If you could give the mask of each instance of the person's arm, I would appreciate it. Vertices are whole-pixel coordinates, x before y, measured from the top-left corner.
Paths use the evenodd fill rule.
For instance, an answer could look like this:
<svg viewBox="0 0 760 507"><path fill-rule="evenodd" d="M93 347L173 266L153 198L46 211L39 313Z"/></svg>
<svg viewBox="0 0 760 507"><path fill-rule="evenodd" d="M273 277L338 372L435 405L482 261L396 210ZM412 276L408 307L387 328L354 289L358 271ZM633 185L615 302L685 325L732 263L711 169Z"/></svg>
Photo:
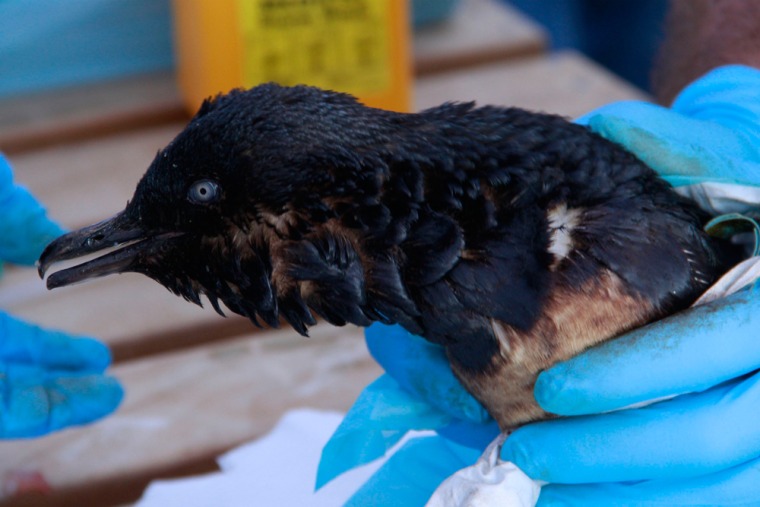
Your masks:
<svg viewBox="0 0 760 507"><path fill-rule="evenodd" d="M665 35L656 60L652 76L654 94L660 104L669 105L678 93L689 83L717 67L732 64L742 64L760 69L760 2L753 0L671 0L669 13L666 20Z"/></svg>

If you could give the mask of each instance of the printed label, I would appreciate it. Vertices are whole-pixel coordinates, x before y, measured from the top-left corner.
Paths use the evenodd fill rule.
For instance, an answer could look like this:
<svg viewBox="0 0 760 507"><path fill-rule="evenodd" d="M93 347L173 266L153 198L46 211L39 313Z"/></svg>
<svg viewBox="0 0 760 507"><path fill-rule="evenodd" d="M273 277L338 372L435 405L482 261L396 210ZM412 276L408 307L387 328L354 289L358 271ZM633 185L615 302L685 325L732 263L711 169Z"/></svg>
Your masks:
<svg viewBox="0 0 760 507"><path fill-rule="evenodd" d="M307 84L357 95L381 92L389 87L391 82L389 4L388 0L238 0L244 60L243 77L246 86L272 81L285 85Z"/></svg>

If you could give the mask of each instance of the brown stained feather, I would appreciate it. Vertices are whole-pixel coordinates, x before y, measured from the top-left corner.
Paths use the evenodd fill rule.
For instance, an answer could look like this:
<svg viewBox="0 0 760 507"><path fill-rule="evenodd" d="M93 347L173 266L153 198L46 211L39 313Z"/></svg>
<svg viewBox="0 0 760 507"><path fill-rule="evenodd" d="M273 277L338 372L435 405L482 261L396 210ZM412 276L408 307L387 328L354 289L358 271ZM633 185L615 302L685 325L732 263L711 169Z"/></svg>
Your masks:
<svg viewBox="0 0 760 507"><path fill-rule="evenodd" d="M368 269L372 264L364 249L359 233L345 227L336 219L331 219L318 226L314 226L308 236L298 241L287 239L274 227L270 228L264 227L260 233L268 246L272 267L271 281L273 286L277 288L279 294L283 294L296 287L303 298L307 303L314 289L314 284L310 281L296 280L290 275L289 271L292 266L291 257L287 251L303 240L315 240L330 236L337 241L343 241L347 242L360 259L360 263ZM294 212L290 212L279 215L272 215L276 224L281 225L292 221L285 216Z"/></svg>
<svg viewBox="0 0 760 507"><path fill-rule="evenodd" d="M272 267L272 271L270 276L272 285L276 290L278 296L282 296L300 285L288 274L289 264L285 261L287 248L289 242L281 239L272 231L267 231L266 228L263 232L269 251Z"/></svg>
<svg viewBox="0 0 760 507"><path fill-rule="evenodd" d="M468 390L476 396L504 430L535 420L545 419L552 416L538 406L533 395L534 384L539 373L553 364L567 359L592 346L652 320L657 317L657 309L645 299L631 295L620 278L609 270L603 270L598 277L579 287L572 287L555 278L554 289L549 291L544 312L529 330L521 331L492 319L494 334L499 342L500 353L493 358L492 366L481 374L463 373L452 360L452 368Z"/></svg>

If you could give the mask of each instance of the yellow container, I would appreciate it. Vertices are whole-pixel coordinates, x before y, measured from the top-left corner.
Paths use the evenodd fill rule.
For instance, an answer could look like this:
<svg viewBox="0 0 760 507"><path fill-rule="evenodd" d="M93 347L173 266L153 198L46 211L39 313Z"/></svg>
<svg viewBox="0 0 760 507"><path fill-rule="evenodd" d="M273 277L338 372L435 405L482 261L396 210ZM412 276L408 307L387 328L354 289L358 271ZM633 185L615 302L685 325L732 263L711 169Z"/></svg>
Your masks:
<svg viewBox="0 0 760 507"><path fill-rule="evenodd" d="M248 88L260 83L273 81L285 85L306 84L353 94L368 106L401 111L410 111L411 91L410 31L408 0L173 0L179 83L188 110L193 113L205 98L240 87Z"/></svg>

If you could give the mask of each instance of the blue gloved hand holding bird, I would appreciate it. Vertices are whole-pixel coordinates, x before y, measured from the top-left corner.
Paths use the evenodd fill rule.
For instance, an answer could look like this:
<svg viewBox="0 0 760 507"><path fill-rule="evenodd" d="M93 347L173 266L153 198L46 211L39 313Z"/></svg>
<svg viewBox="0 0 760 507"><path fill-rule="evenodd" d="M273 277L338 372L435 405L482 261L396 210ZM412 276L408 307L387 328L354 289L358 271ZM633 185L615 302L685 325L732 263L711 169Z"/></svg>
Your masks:
<svg viewBox="0 0 760 507"><path fill-rule="evenodd" d="M112 359L106 346L92 338L72 336L60 331L46 330L0 311L0 439L35 437L72 426L85 424L111 413L120 403L124 393L118 381L104 373ZM49 219L41 205L25 188L14 184L11 168L7 160L0 154L0 261L26 266L33 265L48 242L65 232L58 225Z"/></svg>

